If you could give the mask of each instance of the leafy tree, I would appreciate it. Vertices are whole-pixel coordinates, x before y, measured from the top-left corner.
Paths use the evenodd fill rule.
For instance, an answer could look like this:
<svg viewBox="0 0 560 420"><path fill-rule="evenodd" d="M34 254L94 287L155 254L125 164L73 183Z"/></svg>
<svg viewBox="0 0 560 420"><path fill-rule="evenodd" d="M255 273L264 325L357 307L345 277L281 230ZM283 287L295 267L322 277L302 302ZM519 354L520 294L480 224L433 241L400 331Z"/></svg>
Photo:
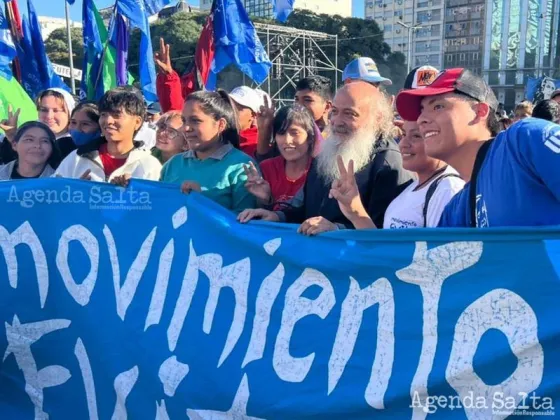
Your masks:
<svg viewBox="0 0 560 420"><path fill-rule="evenodd" d="M390 77L394 85L388 88L389 93L395 93L403 86L406 75L405 56L398 52L392 52L388 44L384 42L383 33L375 21L343 17L336 15L318 14L305 10L296 10L289 16L286 26L338 35L338 66L341 71L353 58L366 55L376 61L381 75ZM174 69L181 75L190 69L194 60L196 45L206 19L207 14L180 12L168 18L159 20L151 25L151 35L155 53L159 46L159 40L161 36L171 46L171 56ZM65 29L53 31L47 42L49 55L54 62L62 64L67 63L67 53ZM140 31L134 30L131 35L129 47L129 71L138 79L139 67L148 57L140 57ZM235 67L231 66L219 74L219 85L225 88L231 88L243 83L243 76ZM83 51L80 29L73 29L73 41L75 62L81 63ZM329 40L319 42L329 59L334 63L336 50L336 44ZM253 17L254 22L283 25L279 22ZM66 61L61 61L66 57Z"/></svg>
<svg viewBox="0 0 560 420"><path fill-rule="evenodd" d="M66 28L60 28L53 31L49 36L45 42L45 47L47 54L52 62L60 65L69 66L69 53ZM73 62L75 68L81 69L84 56L82 29L80 28L71 28Z"/></svg>
<svg viewBox="0 0 560 420"><path fill-rule="evenodd" d="M197 42L202 30L206 15L181 12L175 14L168 18L159 20L152 24L150 28L154 54L159 46L159 40L163 37L166 43L171 46L171 50L172 64L175 70L180 74L184 73L190 67L193 60ZM129 47L129 67L132 74L138 78L140 46L140 31L134 31L131 36Z"/></svg>

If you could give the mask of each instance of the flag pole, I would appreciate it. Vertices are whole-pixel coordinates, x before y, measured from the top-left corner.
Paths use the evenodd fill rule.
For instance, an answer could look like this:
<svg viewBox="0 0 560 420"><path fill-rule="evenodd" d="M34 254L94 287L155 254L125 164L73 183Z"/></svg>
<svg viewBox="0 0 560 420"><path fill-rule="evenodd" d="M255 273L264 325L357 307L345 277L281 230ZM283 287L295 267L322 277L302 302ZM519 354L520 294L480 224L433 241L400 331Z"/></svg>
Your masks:
<svg viewBox="0 0 560 420"><path fill-rule="evenodd" d="M70 75L72 94L74 95L76 94L76 90L74 76L74 65L73 61L72 40L70 23L69 14L69 5L67 1L65 1L66 24L67 28L67 33L68 47L69 55Z"/></svg>
<svg viewBox="0 0 560 420"><path fill-rule="evenodd" d="M110 42L112 33L111 33L113 25L116 20L117 8L117 0L114 5L108 30L108 36L104 46L100 62L101 63L98 72L94 86L94 90L96 93L98 84L103 73L105 56Z"/></svg>

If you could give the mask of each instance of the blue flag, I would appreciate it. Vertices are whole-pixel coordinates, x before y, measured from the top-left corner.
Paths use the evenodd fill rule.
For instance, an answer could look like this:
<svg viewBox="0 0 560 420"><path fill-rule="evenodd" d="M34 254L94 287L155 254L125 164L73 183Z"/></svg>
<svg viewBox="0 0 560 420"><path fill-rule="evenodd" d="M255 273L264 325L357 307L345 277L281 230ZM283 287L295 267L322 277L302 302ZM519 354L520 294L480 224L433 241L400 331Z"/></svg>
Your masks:
<svg viewBox="0 0 560 420"><path fill-rule="evenodd" d="M213 8L213 21L215 54L206 85L207 90L214 90L216 86L218 73L231 64L235 64L240 70L256 82L261 83L266 79L272 65L265 50L262 45L254 26L240 0L215 0Z"/></svg>
<svg viewBox="0 0 560 420"><path fill-rule="evenodd" d="M156 74L150 30L148 18L154 10L159 11L158 7L168 4L170 0L152 0L148 7L146 0L117 0L117 8L119 13L128 18L132 28L137 28L141 31L140 52L140 81L145 99L149 102L154 102L158 100L156 89Z"/></svg>
<svg viewBox="0 0 560 420"><path fill-rule="evenodd" d="M6 79L11 80L12 76L11 63L17 55L16 48L13 41L8 21L4 13L5 7L4 1L0 1L0 75Z"/></svg>
<svg viewBox="0 0 560 420"><path fill-rule="evenodd" d="M235 215L197 193L184 196L176 185L134 180L125 189L108 184L44 177L38 180L1 182L0 273L0 420L75 419L392 420L396 419L465 420L552 418L560 416L560 229L551 227L508 229L445 229L343 230L308 238L296 232L298 226L263 222L238 224Z"/></svg>
<svg viewBox="0 0 560 420"><path fill-rule="evenodd" d="M295 0L270 0L272 3L274 8L274 12L277 20L284 23L293 10L294 6Z"/></svg>
<svg viewBox="0 0 560 420"><path fill-rule="evenodd" d="M23 38L18 46L18 57L20 60L22 75L22 85L31 98L36 98L41 91L50 88L61 88L70 92L70 89L54 71L51 63L46 53L39 22L32 1L28 0L28 20L24 15L22 19L23 33Z"/></svg>
<svg viewBox="0 0 560 420"><path fill-rule="evenodd" d="M158 13L165 7L169 5L172 1L173 0L144 0L145 7L148 14L149 17Z"/></svg>

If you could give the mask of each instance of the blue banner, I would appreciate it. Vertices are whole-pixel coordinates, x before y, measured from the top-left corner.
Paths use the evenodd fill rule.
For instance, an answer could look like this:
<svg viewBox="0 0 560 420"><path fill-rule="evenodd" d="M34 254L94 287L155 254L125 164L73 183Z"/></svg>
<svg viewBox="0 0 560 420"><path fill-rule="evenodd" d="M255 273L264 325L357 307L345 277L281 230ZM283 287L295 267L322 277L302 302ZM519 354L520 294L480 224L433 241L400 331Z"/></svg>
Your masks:
<svg viewBox="0 0 560 420"><path fill-rule="evenodd" d="M398 419L402 418L477 419L558 415L560 408L560 229L346 231L309 238L297 234L294 226L259 222L240 226L233 215L198 194L182 195L176 186L134 180L128 188L75 180L49 179L0 183L2 215L0 226L0 419L231 419Z"/></svg>
<svg viewBox="0 0 560 420"><path fill-rule="evenodd" d="M526 85L525 92L525 96L527 100L531 101L535 104L543 100L550 99L555 90L560 88L560 80L556 80L549 77L541 77L539 78L529 78Z"/></svg>

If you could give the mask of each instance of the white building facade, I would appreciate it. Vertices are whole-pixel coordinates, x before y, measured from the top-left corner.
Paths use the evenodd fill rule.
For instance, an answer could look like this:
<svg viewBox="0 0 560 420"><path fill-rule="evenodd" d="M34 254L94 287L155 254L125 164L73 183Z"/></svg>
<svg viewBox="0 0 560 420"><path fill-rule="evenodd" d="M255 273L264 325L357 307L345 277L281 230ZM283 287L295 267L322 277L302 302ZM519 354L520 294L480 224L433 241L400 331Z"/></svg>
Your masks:
<svg viewBox="0 0 560 420"><path fill-rule="evenodd" d="M437 68L442 68L443 40L444 0L365 0L365 19L375 20L384 34L384 40L390 46L392 51L403 53L408 60L410 47L412 52L411 68L422 65L431 65ZM421 25L418 29L412 30L412 46L409 45L409 29L397 22L401 22L407 26Z"/></svg>
<svg viewBox="0 0 560 420"><path fill-rule="evenodd" d="M66 28L66 20L63 18L58 18L42 16L39 16L38 19L40 26L43 40L46 40L53 31L60 28ZM81 28L82 24L77 22L71 21L70 23L71 27Z"/></svg>

